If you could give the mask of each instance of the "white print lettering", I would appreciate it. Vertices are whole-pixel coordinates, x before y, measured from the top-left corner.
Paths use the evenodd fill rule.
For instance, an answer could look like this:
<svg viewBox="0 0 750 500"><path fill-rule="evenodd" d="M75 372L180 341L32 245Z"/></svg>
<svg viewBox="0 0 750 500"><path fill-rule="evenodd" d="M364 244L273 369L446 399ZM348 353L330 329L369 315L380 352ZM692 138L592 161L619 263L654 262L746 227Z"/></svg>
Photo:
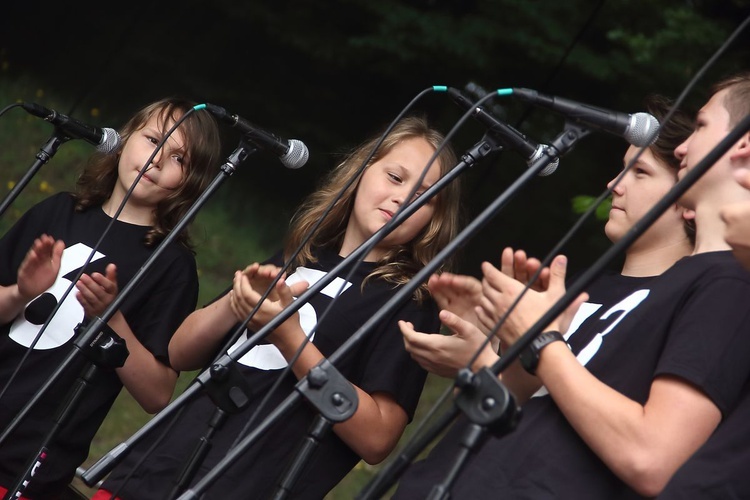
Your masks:
<svg viewBox="0 0 750 500"><path fill-rule="evenodd" d="M287 362L279 350L272 344L255 345L237 361L246 366L266 370L278 370L287 366ZM312 342L315 335L314 329L317 322L317 315L315 309L309 304L305 304L299 310L300 326ZM285 281L290 285L306 280L311 287L327 274L323 271L300 267ZM338 277L322 289L320 293L329 297L334 298L348 289L352 284ZM248 339L248 333L246 329L238 340L228 351L229 355Z"/></svg>
<svg viewBox="0 0 750 500"><path fill-rule="evenodd" d="M64 276L82 267L85 263L93 249L82 243L78 243L65 249L62 254L61 267L55 282L48 290L28 303L22 312L14 321L10 329L9 337L17 343L26 347L30 347L52 311L71 284ZM76 291L74 288L67 296L51 321L34 347L38 350L46 350L60 347L66 343L73 337L75 326L83 320L84 316L83 308L75 297ZM91 261L91 263L105 256L97 251Z"/></svg>
<svg viewBox="0 0 750 500"><path fill-rule="evenodd" d="M616 313L620 313L618 317L613 321L601 332L597 332L590 342L581 350L577 356L578 361L584 366L594 357L601 347L604 337L608 334L630 313L634 310L648 297L650 290L646 289L642 289L634 292L599 316L598 320L607 320ZM573 319L570 327L564 336L567 341L587 319L588 320L595 312L602 308L603 305L585 302L579 309ZM542 386L532 397L540 397L548 394L546 388Z"/></svg>

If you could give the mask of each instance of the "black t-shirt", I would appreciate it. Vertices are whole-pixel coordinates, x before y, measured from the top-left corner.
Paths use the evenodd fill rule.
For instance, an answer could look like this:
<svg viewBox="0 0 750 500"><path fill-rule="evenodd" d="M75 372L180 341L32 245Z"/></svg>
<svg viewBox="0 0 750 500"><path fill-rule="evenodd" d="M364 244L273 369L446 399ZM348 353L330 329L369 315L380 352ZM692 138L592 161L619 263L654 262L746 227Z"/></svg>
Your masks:
<svg viewBox="0 0 750 500"><path fill-rule="evenodd" d="M622 394L645 405L654 376L669 374L681 378L700 388L726 416L737 404L748 375L750 312L743 304L750 293L750 275L738 265L729 252L712 252L682 259L660 277L639 279L619 277L602 277L590 288L590 300L580 312L586 319L570 337L569 341L578 358L593 375ZM615 476L575 432L544 389L524 405L521 421L517 429L501 439L491 438L469 459L451 490L452 498L489 498L499 495L509 498L592 499L638 497L636 493ZM467 424L460 418L425 460L416 463L405 472L394 498L424 498L435 483L441 481L456 456L458 440Z"/></svg>
<svg viewBox="0 0 750 500"><path fill-rule="evenodd" d="M420 304L413 300L407 300L336 364L337 369L350 381L368 393L382 392L391 395L411 419L427 374L407 355L396 321L401 319L413 322L421 331L438 331L437 306L430 300ZM164 440L127 482L126 478L149 445L139 443L110 475L102 487L126 500L161 499L173 488L176 474L206 428L207 421L214 415L215 407L207 396L201 395L191 403ZM346 270L299 310L301 326L308 334L341 288L345 287L334 305L315 329L312 341L324 356L330 356L396 293L397 287L380 279L369 279L362 287L362 281L374 268L372 263L362 263L348 283ZM268 498L285 468L295 455L315 412L304 402L271 429L216 480L206 494L206 498ZM272 344L262 344L254 347L242 357L237 366L253 389L252 402L239 414L231 416L212 438L212 448L191 485L199 480L222 459L287 362ZM304 471L292 494L293 498L320 499L354 467L360 458L331 431L320 445ZM302 279L313 285L343 259L330 251L320 251L319 262L298 268L287 280L288 284ZM264 414L272 410L289 395L297 379L290 373L271 398ZM153 436L163 435L163 428L153 429Z"/></svg>
<svg viewBox="0 0 750 500"><path fill-rule="evenodd" d="M45 233L65 242L60 273L55 283L49 290L32 301L14 321L0 327L0 385L4 386L49 314L68 288L111 220L99 206L75 213L72 195L61 193L48 198L28 211L0 241L0 284L6 286L16 283L18 268L34 239ZM173 244L167 247L124 301L120 310L139 341L161 361L168 365L168 343L175 329L196 306L198 286L195 261L191 252L181 245ZM37 498L51 496L70 482L77 468L87 457L90 443L122 387L120 380L114 371L100 371L91 387L85 390L69 423L62 428L49 448L48 457L23 495ZM83 309L78 302L73 287L0 402L0 426L4 429L73 350L73 328L84 319ZM0 484L11 487L36 453L66 395L86 364L86 359L79 355L0 448ZM87 268L86 273L103 272L107 264L116 263L118 287L121 291L156 249L144 245L143 240L149 228L116 221Z"/></svg>
<svg viewBox="0 0 750 500"><path fill-rule="evenodd" d="M733 500L747 500L750 496L750 381L743 390L743 398L739 405L725 418L710 438L676 473L658 498L662 500L692 499ZM750 336L750 330L745 333Z"/></svg>

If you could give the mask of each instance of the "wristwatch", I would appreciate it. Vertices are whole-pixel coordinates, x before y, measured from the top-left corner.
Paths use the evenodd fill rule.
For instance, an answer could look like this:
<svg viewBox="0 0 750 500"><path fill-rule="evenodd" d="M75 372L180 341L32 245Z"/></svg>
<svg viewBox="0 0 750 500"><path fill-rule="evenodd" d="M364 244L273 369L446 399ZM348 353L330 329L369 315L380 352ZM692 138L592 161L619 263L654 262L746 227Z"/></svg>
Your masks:
<svg viewBox="0 0 750 500"><path fill-rule="evenodd" d="M560 341L565 342L563 335L558 331L545 331L536 336L532 342L519 354L519 360L524 369L531 374L534 375L539 362L540 353L544 347L553 342Z"/></svg>

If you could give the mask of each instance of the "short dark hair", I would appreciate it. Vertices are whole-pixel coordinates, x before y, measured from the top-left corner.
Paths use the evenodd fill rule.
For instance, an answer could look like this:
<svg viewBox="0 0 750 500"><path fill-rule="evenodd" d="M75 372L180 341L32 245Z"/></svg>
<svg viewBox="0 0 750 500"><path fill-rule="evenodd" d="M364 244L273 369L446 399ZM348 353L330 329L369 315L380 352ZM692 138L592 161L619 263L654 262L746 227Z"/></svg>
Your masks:
<svg viewBox="0 0 750 500"><path fill-rule="evenodd" d="M725 97L723 104L729 113L730 121L730 126L734 126L745 117L750 114L750 71L744 71L727 77L713 85L711 94L715 94L722 90L728 89L728 93Z"/></svg>

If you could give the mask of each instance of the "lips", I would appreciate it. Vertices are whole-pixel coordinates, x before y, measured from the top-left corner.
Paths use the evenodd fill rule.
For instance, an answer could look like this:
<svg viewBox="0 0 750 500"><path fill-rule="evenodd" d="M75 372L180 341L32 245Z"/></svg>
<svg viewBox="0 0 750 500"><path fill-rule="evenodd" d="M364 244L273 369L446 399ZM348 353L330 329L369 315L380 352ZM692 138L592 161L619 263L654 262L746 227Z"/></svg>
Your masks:
<svg viewBox="0 0 750 500"><path fill-rule="evenodd" d="M393 216L393 212L387 211L389 210L380 209L379 210L383 216L387 219L385 220L390 220Z"/></svg>
<svg viewBox="0 0 750 500"><path fill-rule="evenodd" d="M147 175L149 174L144 173L142 176L143 179L145 179L150 182L155 184L155 181L151 178ZM140 173L140 170L137 171Z"/></svg>

